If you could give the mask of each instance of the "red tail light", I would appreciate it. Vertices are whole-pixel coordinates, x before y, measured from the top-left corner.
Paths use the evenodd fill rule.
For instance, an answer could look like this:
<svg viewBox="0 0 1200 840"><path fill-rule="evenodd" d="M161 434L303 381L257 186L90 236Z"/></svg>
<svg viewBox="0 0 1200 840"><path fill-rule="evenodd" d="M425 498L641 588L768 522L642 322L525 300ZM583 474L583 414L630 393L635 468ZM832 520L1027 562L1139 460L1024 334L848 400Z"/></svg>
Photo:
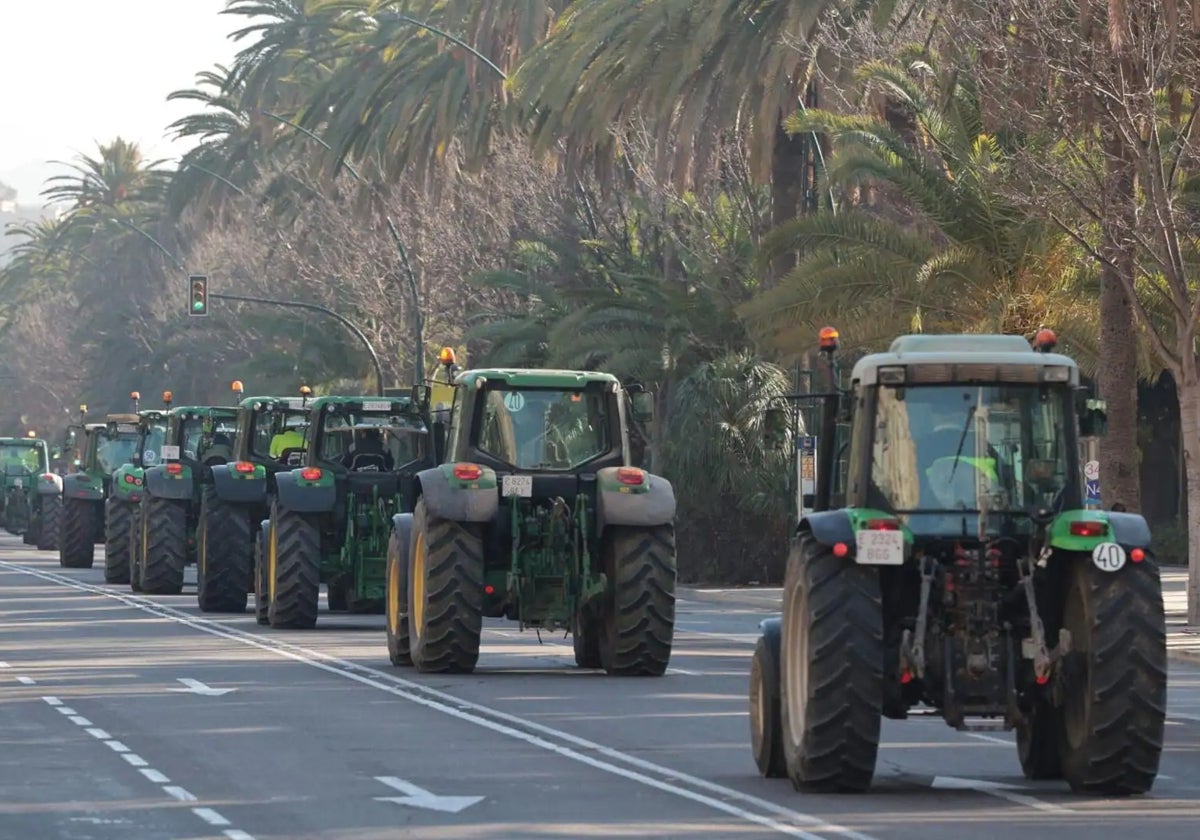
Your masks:
<svg viewBox="0 0 1200 840"><path fill-rule="evenodd" d="M1135 563L1140 563L1144 561L1145 557L1145 553L1143 549L1139 548L1133 548L1129 554L1130 560Z"/></svg>
<svg viewBox="0 0 1200 840"><path fill-rule="evenodd" d="M165 468L166 473L172 475L180 475L183 470L183 465L179 463L168 463Z"/></svg>
<svg viewBox="0 0 1200 840"><path fill-rule="evenodd" d="M54 474L47 473L41 477L45 480L52 480L55 478Z"/></svg>
<svg viewBox="0 0 1200 840"><path fill-rule="evenodd" d="M1106 535L1109 531L1107 522L1093 521L1075 521L1070 523L1069 529L1071 534L1076 536L1091 537L1097 537Z"/></svg>
<svg viewBox="0 0 1200 840"><path fill-rule="evenodd" d="M893 531L901 530L898 520L886 519L872 519L866 521L866 530Z"/></svg>
<svg viewBox="0 0 1200 840"><path fill-rule="evenodd" d="M236 472L244 474L254 473L255 469L255 465L252 462L240 461L236 463L234 468Z"/></svg>
<svg viewBox="0 0 1200 840"><path fill-rule="evenodd" d="M469 463L458 463L453 468L453 474L456 479L467 481L471 481L479 479L482 475L482 468L477 465Z"/></svg>
<svg viewBox="0 0 1200 840"><path fill-rule="evenodd" d="M639 486L645 483L645 474L643 470L637 468L623 467L619 467L616 474L618 481L622 484L630 486Z"/></svg>
<svg viewBox="0 0 1200 840"><path fill-rule="evenodd" d="M317 481L322 477L323 473L320 468L312 467L301 469L300 474L301 478L307 481Z"/></svg>

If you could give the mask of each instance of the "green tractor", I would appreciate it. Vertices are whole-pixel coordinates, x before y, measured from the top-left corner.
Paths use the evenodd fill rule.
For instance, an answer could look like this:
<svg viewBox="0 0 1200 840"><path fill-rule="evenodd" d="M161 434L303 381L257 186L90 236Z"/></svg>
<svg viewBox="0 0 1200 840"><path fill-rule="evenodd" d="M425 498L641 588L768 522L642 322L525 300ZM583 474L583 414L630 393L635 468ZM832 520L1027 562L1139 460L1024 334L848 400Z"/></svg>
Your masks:
<svg viewBox="0 0 1200 840"><path fill-rule="evenodd" d="M275 474L302 466L304 456L311 390L304 386L299 397L252 397L240 400L233 454L229 463L212 465L212 482L203 484L199 513L197 559L198 605L202 612L245 612L249 591L254 591L254 550L260 522L269 516L270 500L275 494ZM266 619L265 601L260 595L255 601L261 609L261 618ZM241 394L241 382L234 382L234 391Z"/></svg>
<svg viewBox="0 0 1200 840"><path fill-rule="evenodd" d="M388 543L394 515L411 510L416 494L416 474L435 463L427 419L428 405L421 388L408 397L324 396L312 401L303 467L277 472L268 518L261 525L256 558L256 600L258 622L277 628L310 628L316 624L320 583L327 584L330 607L357 612L383 613Z"/></svg>
<svg viewBox="0 0 1200 840"><path fill-rule="evenodd" d="M63 477L49 471L50 455L47 443L30 432L26 438L0 438L0 466L3 470L3 525L9 533L23 536L24 544L35 545L38 550L57 550L62 504Z"/></svg>
<svg viewBox="0 0 1200 840"><path fill-rule="evenodd" d="M155 465L144 465L142 493L130 542L130 585L133 590L153 594L178 594L182 591L185 567L196 560L196 532L203 486L212 483L211 466L227 463L232 456L237 416L237 408L222 406L182 406L173 408L167 413L167 428Z"/></svg>
<svg viewBox="0 0 1200 840"><path fill-rule="evenodd" d="M504 617L526 628L571 631L577 666L604 669L611 675L662 675L668 666L674 635L676 567L674 521L676 502L670 482L631 465L628 418L648 420L650 394L627 392L614 377L605 373L543 370L473 370L457 373L444 448L439 441L440 464L417 474L419 497L412 514L396 515L389 548L387 629L389 655L393 665L414 665L423 672L472 672L478 661L483 617Z"/></svg>
<svg viewBox="0 0 1200 840"><path fill-rule="evenodd" d="M130 461L138 444L139 415L135 414L108 414L104 423L82 424L77 431L75 443L82 443L75 471L63 478L63 506L59 544L59 563L63 568L90 568L94 565L94 545L105 543L106 500L112 493L113 475L118 468Z"/></svg>
<svg viewBox="0 0 1200 840"><path fill-rule="evenodd" d="M135 391L130 394L137 417L137 438L128 459L113 472L104 512L105 578L106 583L127 584L132 581L131 544L134 520L143 495L144 469L157 463L166 432L167 416L171 401L171 391L163 391L164 410L140 410L140 393Z"/></svg>
<svg viewBox="0 0 1200 840"><path fill-rule="evenodd" d="M862 791L872 785L882 718L937 715L958 731L1016 731L1019 761L1030 779L1065 779L1073 791L1115 795L1145 793L1156 779L1163 743L1167 682L1164 607L1149 528L1141 515L1085 508L1082 443L1103 433L1104 403L1089 396L1074 360L1053 352L1054 333L1042 329L1033 346L1013 335L920 335L897 338L887 352L866 356L854 365L848 390L836 386L823 396L814 510L799 521L788 558L780 619L767 619L751 665L751 740L756 762L765 776L789 776L796 789ZM833 371L837 332L827 327L820 343Z"/></svg>

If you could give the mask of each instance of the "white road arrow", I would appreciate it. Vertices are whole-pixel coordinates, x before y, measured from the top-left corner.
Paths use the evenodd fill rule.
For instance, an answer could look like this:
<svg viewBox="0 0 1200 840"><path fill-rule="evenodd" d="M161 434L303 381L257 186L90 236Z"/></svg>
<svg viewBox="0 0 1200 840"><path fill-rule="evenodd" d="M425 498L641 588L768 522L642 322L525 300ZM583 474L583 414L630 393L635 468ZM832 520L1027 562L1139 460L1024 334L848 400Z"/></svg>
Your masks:
<svg viewBox="0 0 1200 840"><path fill-rule="evenodd" d="M178 682L183 683L186 688L171 688L167 691L186 693L192 693L205 696L219 696L236 691L236 688L213 688L197 680L188 678L179 678Z"/></svg>
<svg viewBox="0 0 1200 840"><path fill-rule="evenodd" d="M448 813L458 813L483 800L484 796L442 796L434 794L418 786L397 777L375 777L379 782L407 795L398 797L375 797L376 801L386 802Z"/></svg>

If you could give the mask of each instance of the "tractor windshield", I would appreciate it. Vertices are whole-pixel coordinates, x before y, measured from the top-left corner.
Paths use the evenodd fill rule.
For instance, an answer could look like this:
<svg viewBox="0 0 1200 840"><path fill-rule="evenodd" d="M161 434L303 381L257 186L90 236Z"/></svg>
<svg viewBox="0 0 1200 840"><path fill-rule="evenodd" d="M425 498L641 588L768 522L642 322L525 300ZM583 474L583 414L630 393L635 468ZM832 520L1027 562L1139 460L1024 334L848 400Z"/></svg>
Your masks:
<svg viewBox="0 0 1200 840"><path fill-rule="evenodd" d="M307 411L293 411L288 409L276 408L260 413L254 420L254 432L251 441L251 450L254 455L260 458L283 461L294 466L299 466L302 460L301 456L306 446L306 437L309 420Z"/></svg>
<svg viewBox="0 0 1200 840"><path fill-rule="evenodd" d="M183 447L185 457L206 462L212 459L222 459L227 460L232 457L234 436L236 429L236 417L192 417L185 420L182 427Z"/></svg>
<svg viewBox="0 0 1200 840"><path fill-rule="evenodd" d="M138 443L138 436L136 427L128 426L122 426L113 437L105 429L97 430L97 445L96 457L99 468L104 474L110 474L124 464L131 463L133 454L137 451Z"/></svg>
<svg viewBox="0 0 1200 840"><path fill-rule="evenodd" d="M165 441L166 428L165 424L155 423L143 429L138 444L141 448L141 463L143 467L152 467L158 463L160 450Z"/></svg>
<svg viewBox="0 0 1200 840"><path fill-rule="evenodd" d="M478 442L481 450L519 469L570 470L608 452L611 447L608 408L604 393L578 390L534 389L510 390L490 387L485 391Z"/></svg>
<svg viewBox="0 0 1200 840"><path fill-rule="evenodd" d="M46 467L44 460L41 456L41 451L38 447L19 445L2 445L0 449L0 462L6 474L15 475L26 475L44 471Z"/></svg>
<svg viewBox="0 0 1200 840"><path fill-rule="evenodd" d="M421 458L426 445L428 431L423 422L412 416L351 408L326 415L321 434L319 456L323 460L337 462L351 471L393 471Z"/></svg>
<svg viewBox="0 0 1200 840"><path fill-rule="evenodd" d="M1033 385L951 386L880 387L879 391L871 468L871 503L898 513L918 514L909 521L914 530L942 530L943 525L960 531L962 517L952 514L1023 512L1034 506L1054 506L1070 481L1066 422L1072 415L1066 389Z"/></svg>

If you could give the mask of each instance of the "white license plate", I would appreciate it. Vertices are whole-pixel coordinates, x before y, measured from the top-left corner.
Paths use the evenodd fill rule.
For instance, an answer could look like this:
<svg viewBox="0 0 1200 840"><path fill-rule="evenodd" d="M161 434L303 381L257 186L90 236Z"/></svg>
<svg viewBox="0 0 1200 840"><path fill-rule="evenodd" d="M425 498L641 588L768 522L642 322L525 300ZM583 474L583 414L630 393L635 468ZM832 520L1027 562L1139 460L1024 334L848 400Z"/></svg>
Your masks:
<svg viewBox="0 0 1200 840"><path fill-rule="evenodd" d="M362 410L365 412L387 412L391 410L391 401L364 401L362 404Z"/></svg>
<svg viewBox="0 0 1200 840"><path fill-rule="evenodd" d="M13 483L14 488L20 489L23 488L23 479L16 478Z"/></svg>
<svg viewBox="0 0 1200 840"><path fill-rule="evenodd" d="M856 535L857 548L856 563L866 565L902 565L904 560L904 539L902 531L874 530L859 530Z"/></svg>
<svg viewBox="0 0 1200 840"><path fill-rule="evenodd" d="M528 475L506 475L502 477L502 496L507 497L513 496L522 497L532 497L532 476Z"/></svg>
<svg viewBox="0 0 1200 840"><path fill-rule="evenodd" d="M164 445L160 447L159 455L162 460L178 460L180 456L180 447L172 445Z"/></svg>

